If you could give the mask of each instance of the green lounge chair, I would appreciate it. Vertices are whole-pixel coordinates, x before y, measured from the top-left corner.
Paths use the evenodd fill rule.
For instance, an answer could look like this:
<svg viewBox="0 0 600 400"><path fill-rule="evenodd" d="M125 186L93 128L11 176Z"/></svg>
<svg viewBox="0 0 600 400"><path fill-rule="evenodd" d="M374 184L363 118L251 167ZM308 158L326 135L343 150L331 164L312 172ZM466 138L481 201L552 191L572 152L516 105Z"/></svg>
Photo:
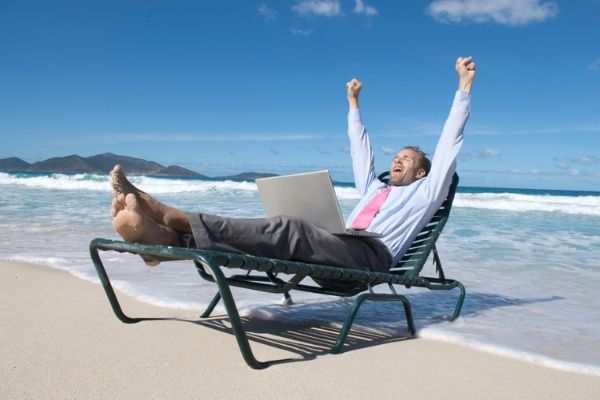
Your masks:
<svg viewBox="0 0 600 400"><path fill-rule="evenodd" d="M446 200L415 240L400 262L387 273L371 272L321 265L279 260L240 254L185 248L160 246L101 239L94 239L90 244L90 254L115 315L124 323L133 323L157 318L132 318L123 312L99 255L99 250L105 251L109 250L159 258L163 260L192 260L200 276L208 281L215 282L219 290L201 317L208 318L220 300L222 300L242 355L249 366L256 369L265 368L272 363L258 361L253 355L229 286L274 293L281 293L289 300L291 290L296 290L342 297L356 297L335 344L330 352L336 354L340 352L360 307L365 300L382 301L400 301L403 305L410 334L414 337L415 329L410 304L406 297L396 292L394 285L401 285L407 288L418 287L434 290L447 290L459 288L460 292L453 315L452 321L459 316L465 296L464 286L458 281L445 278L435 243L448 219L459 176L455 174ZM357 286L347 289L331 289L300 283L307 276L317 279L333 280L345 283L355 282ZM419 276L429 254L433 252L433 260L438 277ZM224 275L224 268L234 268L246 270L247 274ZM388 284L390 293L374 293L373 287L382 284Z"/></svg>

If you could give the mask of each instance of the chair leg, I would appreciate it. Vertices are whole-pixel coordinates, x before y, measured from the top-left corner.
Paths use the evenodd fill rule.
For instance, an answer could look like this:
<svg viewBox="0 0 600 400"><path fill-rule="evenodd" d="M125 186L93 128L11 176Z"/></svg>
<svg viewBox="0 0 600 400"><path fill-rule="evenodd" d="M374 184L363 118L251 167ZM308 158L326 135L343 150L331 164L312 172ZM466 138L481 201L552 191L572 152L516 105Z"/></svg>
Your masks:
<svg viewBox="0 0 600 400"><path fill-rule="evenodd" d="M247 364L254 369L263 369L269 366L270 362L261 362L256 359L253 354L245 331L243 328L236 305L225 277L220 267L207 260L202 257L197 257L195 261L210 269L213 277L218 287L219 292L218 296L222 298L224 305L232 327L233 332L243 357ZM210 304L214 303L217 295Z"/></svg>
<svg viewBox="0 0 600 400"><path fill-rule="evenodd" d="M360 307L365 300L382 301L402 301L407 321L408 330L413 337L415 333L415 328L410 303L406 297L402 295L396 294L395 295L385 294L364 293L357 296L356 300L354 302L350 312L346 318L345 322L339 335L336 343L330 351L331 354L338 354L341 350Z"/></svg>
<svg viewBox="0 0 600 400"><path fill-rule="evenodd" d="M98 252L98 248L92 243L90 246L90 255L100 280L114 312L118 319L125 323L131 324L132 323L136 323L146 319L143 318L133 318L126 315L123 311L118 300L102 262Z"/></svg>
<svg viewBox="0 0 600 400"><path fill-rule="evenodd" d="M331 354L338 354L341 350L349 332L358 311L363 302L369 297L369 293L364 293L359 295L354 302L350 312L346 318L345 322L339 335L335 345L330 351Z"/></svg>
<svg viewBox="0 0 600 400"><path fill-rule="evenodd" d="M466 294L465 288L464 287L461 283L457 281L458 287L460 291L459 299L457 300L457 304L456 304L454 313L452 319L452 321L456 319L460 316L460 314L464 301Z"/></svg>
<svg viewBox="0 0 600 400"><path fill-rule="evenodd" d="M217 292L206 309L205 310L201 315L200 317L202 318L206 318L210 317L211 314L221 299L221 293Z"/></svg>

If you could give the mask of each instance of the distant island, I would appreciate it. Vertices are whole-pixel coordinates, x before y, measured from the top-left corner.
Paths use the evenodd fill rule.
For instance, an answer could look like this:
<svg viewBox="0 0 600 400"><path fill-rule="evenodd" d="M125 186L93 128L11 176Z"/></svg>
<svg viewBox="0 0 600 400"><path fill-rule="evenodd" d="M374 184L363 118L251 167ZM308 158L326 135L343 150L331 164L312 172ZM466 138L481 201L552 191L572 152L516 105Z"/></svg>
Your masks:
<svg viewBox="0 0 600 400"><path fill-rule="evenodd" d="M276 176L276 174L251 172L247 172L230 176L210 177L179 166L164 166L156 162L110 153L106 153L88 157L82 157L78 155L71 155L63 157L56 157L33 163L29 163L19 158L15 157L0 159L0 172L17 173L46 173L79 174L83 173L96 174L108 174L116 164L120 164L128 174L162 177L185 177L201 179L211 179L241 181L247 181L265 177Z"/></svg>

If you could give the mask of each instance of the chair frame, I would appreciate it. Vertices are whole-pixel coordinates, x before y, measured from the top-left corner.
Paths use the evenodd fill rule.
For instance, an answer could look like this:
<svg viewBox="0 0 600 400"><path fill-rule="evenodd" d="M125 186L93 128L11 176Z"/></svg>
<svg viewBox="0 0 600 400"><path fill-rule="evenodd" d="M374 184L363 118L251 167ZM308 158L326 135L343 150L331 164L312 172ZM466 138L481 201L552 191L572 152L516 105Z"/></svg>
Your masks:
<svg viewBox="0 0 600 400"><path fill-rule="evenodd" d="M451 320L459 317L466 293L464 286L459 281L445 278L435 244L448 218L459 176L455 174L447 198L431 220L419 234L400 262L387 273L374 272L298 262L279 260L240 254L196 249L142 244L97 238L90 242L90 255L108 299L117 318L125 323L135 323L146 320L155 320L160 318L135 318L125 314L116 295L98 251L117 251L158 258L162 260L189 260L193 262L200 276L206 280L217 284L217 292L200 318L208 318L222 299L234 335L246 364L255 369L265 368L273 363L258 361L253 354L230 288L231 286L266 292L284 294L286 301L292 301L289 292L294 290L343 297L356 297L342 327L341 331L330 353L336 354L341 351L356 316L364 301L398 301L402 303L410 335L414 337L415 329L410 303L406 296L396 292L394 285L401 285L406 288L419 287L431 290L450 290L458 287L460 292ZM332 289L301 283L306 276L319 279L333 279L343 282L356 282L358 286L351 289ZM438 277L420 276L421 269L431 253ZM246 274L225 275L223 268L235 268L245 270ZM374 293L373 287L386 283L391 293Z"/></svg>

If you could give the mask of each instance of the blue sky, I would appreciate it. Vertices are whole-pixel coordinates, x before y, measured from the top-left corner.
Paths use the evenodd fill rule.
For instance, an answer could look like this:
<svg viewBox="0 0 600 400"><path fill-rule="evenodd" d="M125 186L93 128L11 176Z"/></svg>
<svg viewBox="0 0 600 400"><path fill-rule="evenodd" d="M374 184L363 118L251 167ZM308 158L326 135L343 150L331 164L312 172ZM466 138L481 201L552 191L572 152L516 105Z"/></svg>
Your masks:
<svg viewBox="0 0 600 400"><path fill-rule="evenodd" d="M393 152L405 145L418 145L431 152L448 112L457 82L453 68L456 56L473 55L479 69L472 95L471 115L458 167L463 186L482 186L600 190L600 0L426 0L418 1L348 0L112 0L34 1L3 1L0 10L0 158L16 156L30 162L77 153L84 156L110 152L181 165L211 176L246 171L284 173L329 168L336 180L351 181L350 160L347 152L345 83L354 76L365 82L360 106L375 149L377 169L386 170Z"/></svg>

